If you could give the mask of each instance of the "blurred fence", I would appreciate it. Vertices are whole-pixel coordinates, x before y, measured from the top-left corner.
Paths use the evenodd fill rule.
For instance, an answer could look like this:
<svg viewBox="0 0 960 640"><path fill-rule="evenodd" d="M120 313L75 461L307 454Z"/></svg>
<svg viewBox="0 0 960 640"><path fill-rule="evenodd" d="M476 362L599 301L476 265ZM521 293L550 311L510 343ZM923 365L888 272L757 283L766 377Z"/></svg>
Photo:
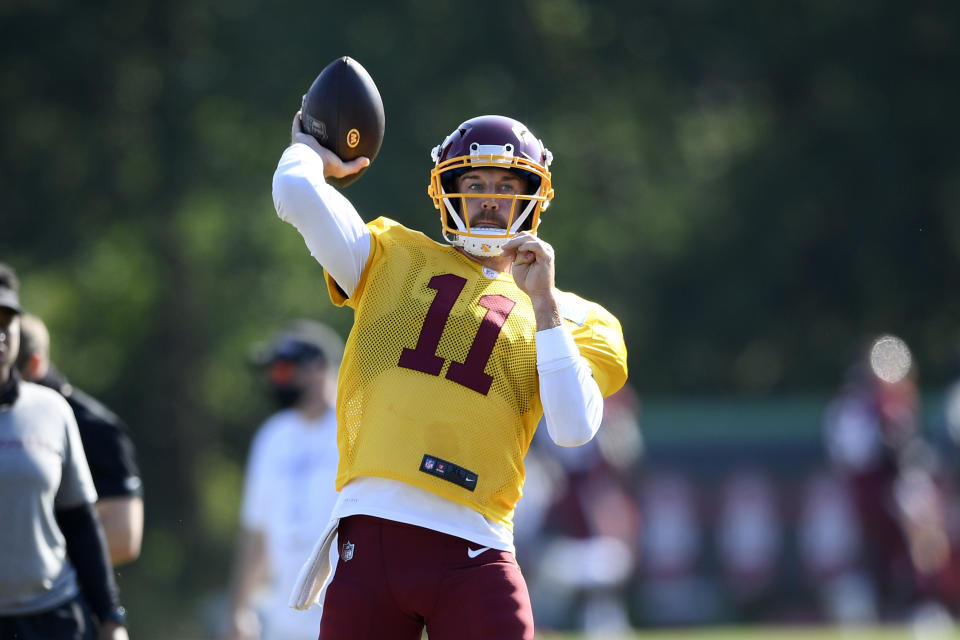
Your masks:
<svg viewBox="0 0 960 640"><path fill-rule="evenodd" d="M539 625L544 628L618 632L628 628L729 623L859 623L906 618L932 608L933 615L946 616L958 604L941 601L956 595L958 576L955 559L960 533L960 504L954 490L953 445L946 433L942 393L924 396L921 411L923 436L936 456L939 513L951 538L952 564L926 576L909 567L902 567L903 590L891 594L872 571L870 549L880 532L860 519L855 497L843 476L831 467L825 448L824 417L829 397L812 395L763 399L693 397L634 400L633 426L642 437L632 444L621 436L630 420L608 418L596 441L581 450L563 450L538 437L531 453L526 493L518 511L518 558L529 580ZM604 431L613 432L614 446L604 442Z"/></svg>

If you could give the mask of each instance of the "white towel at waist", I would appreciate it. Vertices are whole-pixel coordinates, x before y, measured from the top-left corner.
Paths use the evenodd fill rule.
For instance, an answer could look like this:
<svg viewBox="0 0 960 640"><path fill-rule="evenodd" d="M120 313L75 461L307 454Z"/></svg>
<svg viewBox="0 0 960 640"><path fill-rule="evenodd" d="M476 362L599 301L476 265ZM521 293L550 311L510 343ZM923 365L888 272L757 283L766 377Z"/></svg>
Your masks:
<svg viewBox="0 0 960 640"><path fill-rule="evenodd" d="M333 566L331 560L331 549L335 544L338 528L339 518L332 518L326 528L317 541L310 556L300 570L296 583L290 597L288 605L296 610L305 610L315 605L322 606L324 595L333 573Z"/></svg>

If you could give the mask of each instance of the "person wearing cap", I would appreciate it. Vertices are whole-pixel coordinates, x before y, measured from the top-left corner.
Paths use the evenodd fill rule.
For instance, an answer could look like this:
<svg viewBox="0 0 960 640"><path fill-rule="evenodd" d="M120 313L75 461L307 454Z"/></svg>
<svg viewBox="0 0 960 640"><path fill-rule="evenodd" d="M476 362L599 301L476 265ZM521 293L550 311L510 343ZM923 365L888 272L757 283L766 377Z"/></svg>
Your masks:
<svg viewBox="0 0 960 640"><path fill-rule="evenodd" d="M19 351L21 306L19 300L19 282L12 268L0 262L0 515L0 640L127 640L128 636L101 524L93 505L97 497L74 416L64 397L50 389L21 380L14 366Z"/></svg>
<svg viewBox="0 0 960 640"><path fill-rule="evenodd" d="M140 473L136 460L136 452L127 427L121 419L96 399L73 386L50 360L50 335L45 323L37 316L25 312L21 317L21 340L17 368L23 379L54 389L64 396L74 413L87 459L98 496L96 507L105 532L111 559L114 566L133 561L139 556L142 542L144 510Z"/></svg>
<svg viewBox="0 0 960 640"><path fill-rule="evenodd" d="M304 612L288 608L287 599L304 557L310 553L317 533L327 525L336 498L335 479L338 462L336 438L335 391L337 373L343 350L342 340L330 327L309 320L297 320L276 335L268 345L256 349L251 359L279 410L268 418L255 434L249 453L226 625L224 640L289 640L316 637L320 611ZM257 595L262 586L267 586L258 603Z"/></svg>

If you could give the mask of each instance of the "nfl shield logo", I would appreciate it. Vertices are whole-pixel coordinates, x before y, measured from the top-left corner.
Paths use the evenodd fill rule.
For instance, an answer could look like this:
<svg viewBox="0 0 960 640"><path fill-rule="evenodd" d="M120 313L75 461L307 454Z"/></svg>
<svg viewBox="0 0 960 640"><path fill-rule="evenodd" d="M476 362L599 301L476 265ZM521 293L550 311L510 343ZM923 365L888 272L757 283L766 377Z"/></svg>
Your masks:
<svg viewBox="0 0 960 640"><path fill-rule="evenodd" d="M432 470L434 467L435 461L431 458L427 458L424 462L424 468L427 470Z"/></svg>
<svg viewBox="0 0 960 640"><path fill-rule="evenodd" d="M355 545L349 541L344 543L341 548L341 559L345 562L349 561L353 558Z"/></svg>

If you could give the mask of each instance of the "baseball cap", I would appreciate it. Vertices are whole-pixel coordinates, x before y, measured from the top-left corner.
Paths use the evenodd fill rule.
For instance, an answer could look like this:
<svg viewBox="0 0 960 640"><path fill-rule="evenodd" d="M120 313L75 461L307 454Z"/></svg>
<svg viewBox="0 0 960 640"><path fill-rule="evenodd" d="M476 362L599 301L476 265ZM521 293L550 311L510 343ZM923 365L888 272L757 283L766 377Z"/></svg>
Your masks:
<svg viewBox="0 0 960 640"><path fill-rule="evenodd" d="M257 366L267 366L279 359L300 363L320 360L338 367L343 353L343 341L333 329L319 322L303 319L292 321L287 327L275 334L268 343L255 345L251 354L251 362Z"/></svg>
<svg viewBox="0 0 960 640"><path fill-rule="evenodd" d="M12 289L6 287L0 286L0 307L4 307L18 314L22 312L22 310L20 306L17 292Z"/></svg>
<svg viewBox="0 0 960 640"><path fill-rule="evenodd" d="M8 309L18 314L22 313L22 309L19 302L18 289L19 282L13 269L4 263L0 262L0 306Z"/></svg>

